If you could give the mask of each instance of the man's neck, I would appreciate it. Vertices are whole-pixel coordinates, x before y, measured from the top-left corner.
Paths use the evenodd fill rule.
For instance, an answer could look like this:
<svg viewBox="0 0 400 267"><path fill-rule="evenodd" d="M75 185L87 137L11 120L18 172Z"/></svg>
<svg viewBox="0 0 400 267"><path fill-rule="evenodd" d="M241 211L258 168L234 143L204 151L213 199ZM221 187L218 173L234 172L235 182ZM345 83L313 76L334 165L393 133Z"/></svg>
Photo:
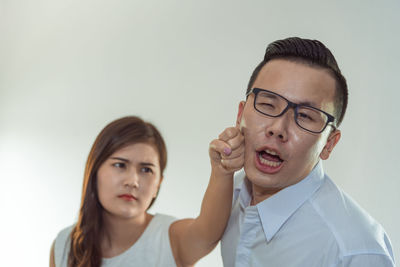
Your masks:
<svg viewBox="0 0 400 267"><path fill-rule="evenodd" d="M261 202L275 194L281 190L283 188L266 188L260 187L252 183L251 184L251 193L252 197L250 205L256 205Z"/></svg>
<svg viewBox="0 0 400 267"><path fill-rule="evenodd" d="M275 187L267 188L259 186L251 182L251 181L247 176L247 187L252 197L250 205L256 205L277 193L283 189L287 187L298 183L305 179L311 174L315 167L319 162L318 160L315 164L314 164L310 166L313 166L306 170L303 174L299 176L300 178L292 180L295 182L292 184L290 184L285 187Z"/></svg>

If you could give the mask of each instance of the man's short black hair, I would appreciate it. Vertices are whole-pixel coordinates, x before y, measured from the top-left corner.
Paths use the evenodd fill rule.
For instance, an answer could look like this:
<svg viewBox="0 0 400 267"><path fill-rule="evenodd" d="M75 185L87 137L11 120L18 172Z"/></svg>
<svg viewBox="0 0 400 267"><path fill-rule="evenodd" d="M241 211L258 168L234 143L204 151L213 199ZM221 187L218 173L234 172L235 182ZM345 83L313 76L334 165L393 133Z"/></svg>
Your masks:
<svg viewBox="0 0 400 267"><path fill-rule="evenodd" d="M348 90L346 80L342 74L334 57L330 50L321 42L317 40L304 39L297 37L292 37L285 39L276 41L268 45L263 61L257 66L253 72L249 81L246 94L250 91L260 71L265 64L271 60L276 59L283 59L308 65L312 67L317 67L329 70L336 82L335 110L336 126L340 125L343 119L347 107L348 97Z"/></svg>

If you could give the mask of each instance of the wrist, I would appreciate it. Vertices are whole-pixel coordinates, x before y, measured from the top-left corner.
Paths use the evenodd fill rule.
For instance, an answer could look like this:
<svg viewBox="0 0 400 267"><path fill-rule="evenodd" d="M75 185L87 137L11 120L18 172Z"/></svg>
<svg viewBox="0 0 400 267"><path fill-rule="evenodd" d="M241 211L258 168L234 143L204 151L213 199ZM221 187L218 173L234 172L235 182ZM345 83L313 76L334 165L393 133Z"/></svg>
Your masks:
<svg viewBox="0 0 400 267"><path fill-rule="evenodd" d="M218 177L218 179L233 179L234 173L234 171L227 170L223 167L219 165L220 166L212 166L211 175L211 176Z"/></svg>

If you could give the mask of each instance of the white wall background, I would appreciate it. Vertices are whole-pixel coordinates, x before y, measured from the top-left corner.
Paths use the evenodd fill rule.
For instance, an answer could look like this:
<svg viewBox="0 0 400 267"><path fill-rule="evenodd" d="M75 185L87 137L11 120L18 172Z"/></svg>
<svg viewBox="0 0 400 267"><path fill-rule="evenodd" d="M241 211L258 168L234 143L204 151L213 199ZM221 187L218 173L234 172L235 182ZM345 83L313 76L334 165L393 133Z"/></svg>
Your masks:
<svg viewBox="0 0 400 267"><path fill-rule="evenodd" d="M47 266L50 245L60 229L73 223L77 218L85 160L96 135L110 121L129 114L139 115L157 125L167 141L169 157L165 180L158 199L152 210L182 217L197 216L209 176L208 143L226 127L234 124L238 102L244 98L245 87L253 69L262 58L267 44L277 39L295 36L320 39L333 51L348 81L350 92L348 112L342 127L342 138L331 159L324 164L329 175L385 227L391 238L397 260L400 254L399 141L400 122L397 102L400 98L399 82L400 40L400 2L395 0L373 1L265 1L195 1L161 0L134 1L74 0L0 0L0 249L2 266ZM196 266L222 266L218 248Z"/></svg>

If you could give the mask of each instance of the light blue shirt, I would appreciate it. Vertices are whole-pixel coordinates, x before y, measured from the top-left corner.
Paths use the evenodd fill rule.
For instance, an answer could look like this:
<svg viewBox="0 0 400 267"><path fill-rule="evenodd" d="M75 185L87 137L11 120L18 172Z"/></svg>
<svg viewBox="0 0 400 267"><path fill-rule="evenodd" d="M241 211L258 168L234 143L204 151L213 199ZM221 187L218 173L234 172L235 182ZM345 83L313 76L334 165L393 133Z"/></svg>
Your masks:
<svg viewBox="0 0 400 267"><path fill-rule="evenodd" d="M309 175L298 183L282 190L254 206L250 206L251 196L251 186L243 170L235 175L235 183L233 204L231 216L221 242L221 250L223 261L225 267L245 267L256 266L279 267L390 267L395 266L391 243L382 226L378 223L334 184L330 178L324 174L321 161L319 162Z"/></svg>

